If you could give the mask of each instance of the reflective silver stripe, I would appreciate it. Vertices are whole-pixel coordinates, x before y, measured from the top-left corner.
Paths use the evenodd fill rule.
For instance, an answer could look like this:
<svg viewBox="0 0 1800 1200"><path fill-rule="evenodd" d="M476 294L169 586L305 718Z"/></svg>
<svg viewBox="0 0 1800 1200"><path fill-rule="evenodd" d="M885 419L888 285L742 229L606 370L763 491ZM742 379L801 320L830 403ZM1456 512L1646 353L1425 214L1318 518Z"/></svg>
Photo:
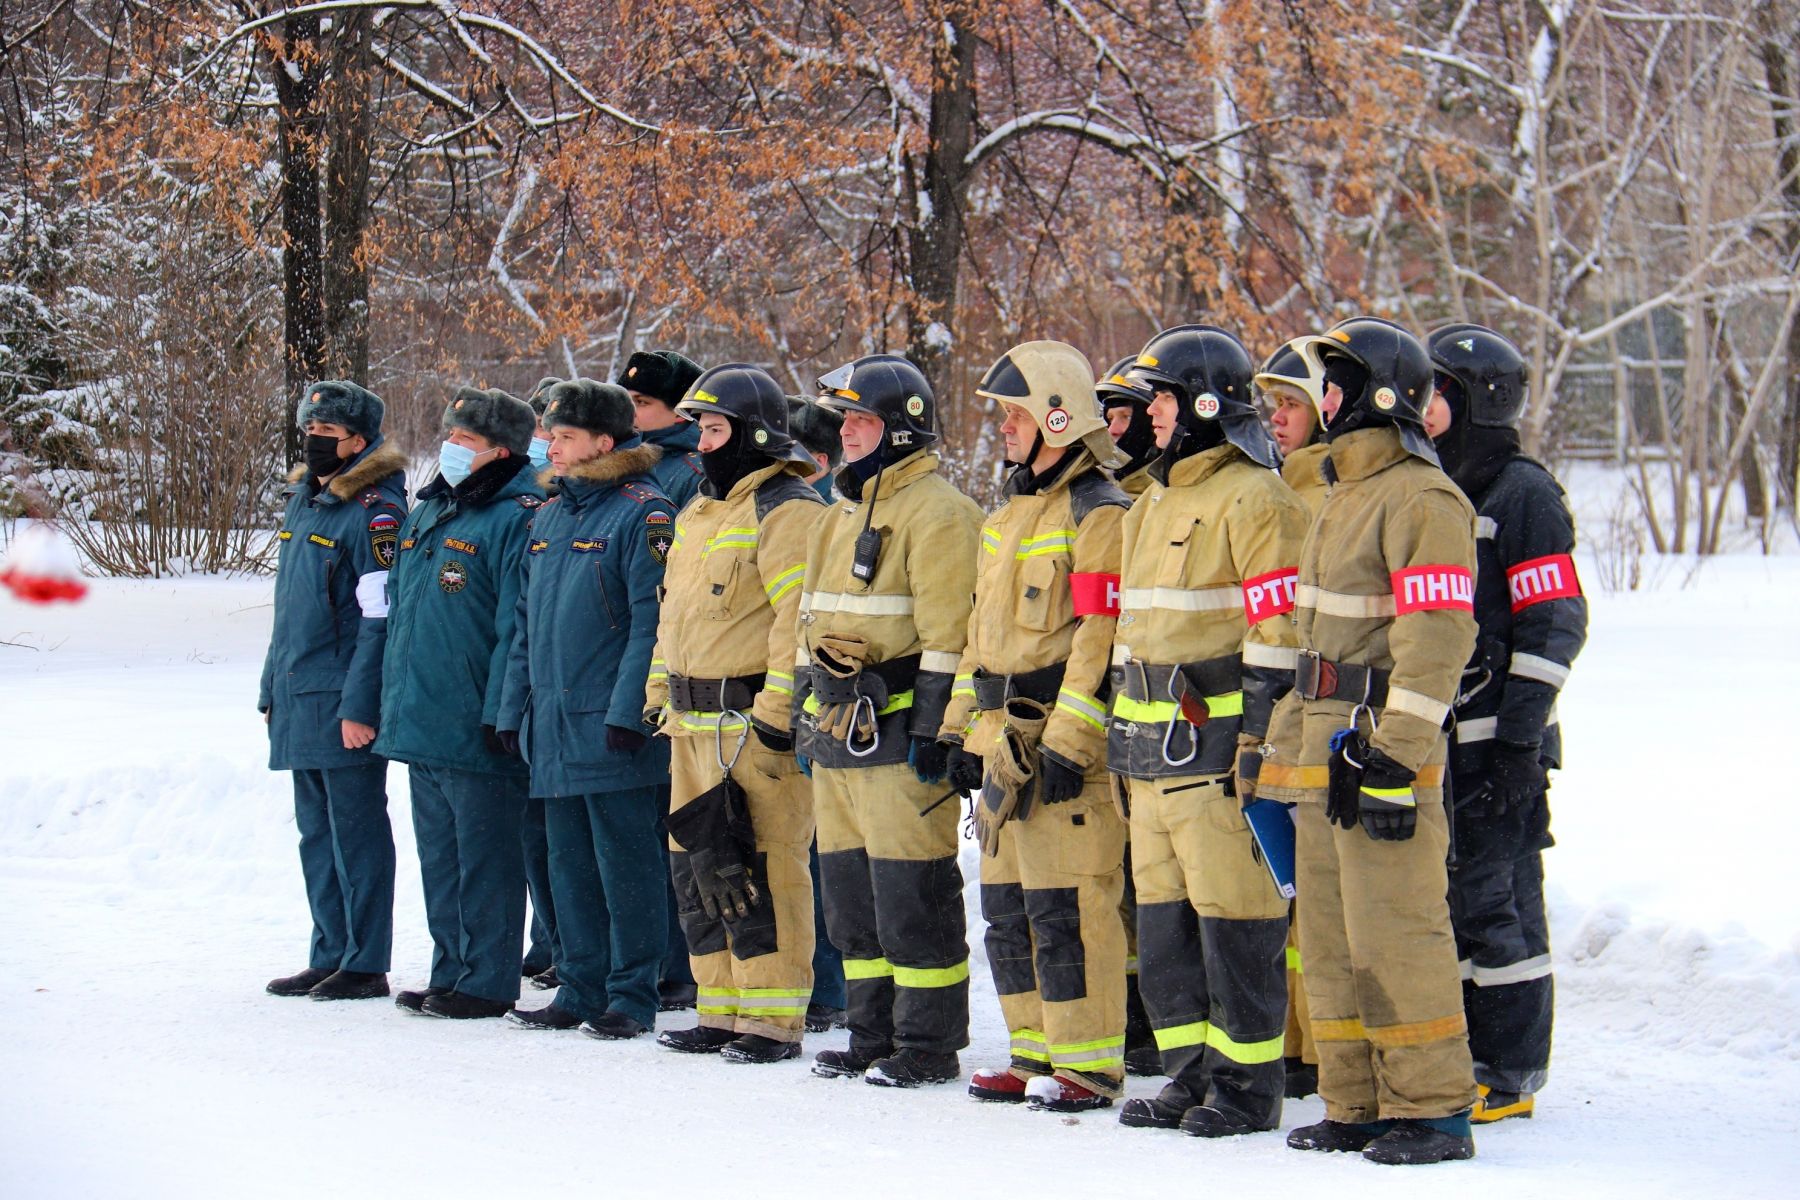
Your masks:
<svg viewBox="0 0 1800 1200"><path fill-rule="evenodd" d="M1111 663L1116 666L1126 665L1131 659L1131 650L1128 645L1121 643L1116 643L1113 648Z"/></svg>
<svg viewBox="0 0 1800 1200"><path fill-rule="evenodd" d="M1391 617L1396 614L1393 594L1358 595L1341 593L1325 590L1316 585L1302 584L1297 588L1296 601L1297 607L1309 607L1322 614L1339 617L1360 618L1374 618Z"/></svg>
<svg viewBox="0 0 1800 1200"><path fill-rule="evenodd" d="M804 668L811 666L811 659L807 650L804 645L797 645L796 650L794 664L797 668Z"/></svg>
<svg viewBox="0 0 1800 1200"><path fill-rule="evenodd" d="M926 650L920 653L920 670L949 674L954 674L960 662L960 655L946 652Z"/></svg>
<svg viewBox="0 0 1800 1200"><path fill-rule="evenodd" d="M1459 968L1460 978L1465 981L1473 979L1473 965L1471 960L1465 959L1459 960Z"/></svg>
<svg viewBox="0 0 1800 1200"><path fill-rule="evenodd" d="M1294 647L1273 646L1257 642L1245 641L1242 652L1242 662L1247 667L1262 667L1286 670L1291 670L1297 667L1299 659L1299 650Z"/></svg>
<svg viewBox="0 0 1800 1200"><path fill-rule="evenodd" d="M1440 726L1449 712L1449 706L1429 696L1406 688L1390 686L1385 707L1387 711L1404 713L1421 719Z"/></svg>
<svg viewBox="0 0 1800 1200"><path fill-rule="evenodd" d="M1122 607L1128 609L1161 609L1171 611L1194 612L1222 611L1241 608L1243 601L1242 588L1234 586L1195 589L1166 587L1142 588L1126 588L1123 593Z"/></svg>
<svg viewBox="0 0 1800 1200"><path fill-rule="evenodd" d="M1543 682L1559 688L1565 684L1571 669L1541 656L1515 652L1512 656L1509 666L1509 674L1523 678Z"/></svg>
<svg viewBox="0 0 1800 1200"><path fill-rule="evenodd" d="M1550 976L1552 972L1551 955L1545 954L1500 968L1487 968L1476 965L1469 976L1477 987L1494 987L1520 983Z"/></svg>
<svg viewBox="0 0 1800 1200"><path fill-rule="evenodd" d="M1463 721L1459 721L1455 729L1455 740L1460 744L1491 740L1497 736L1497 717L1491 716Z"/></svg>
<svg viewBox="0 0 1800 1200"><path fill-rule="evenodd" d="M1546 728L1559 725L1559 713L1557 704L1553 702L1552 706L1546 718L1545 722Z"/></svg>
<svg viewBox="0 0 1800 1200"><path fill-rule="evenodd" d="M801 612L822 613L839 612L870 616L908 616L914 611L914 597L905 594L802 593Z"/></svg>
<svg viewBox="0 0 1800 1200"><path fill-rule="evenodd" d="M1484 538L1492 539L1497 536L1498 527L1493 518L1486 516L1477 516L1475 526L1475 534L1478 539Z"/></svg>

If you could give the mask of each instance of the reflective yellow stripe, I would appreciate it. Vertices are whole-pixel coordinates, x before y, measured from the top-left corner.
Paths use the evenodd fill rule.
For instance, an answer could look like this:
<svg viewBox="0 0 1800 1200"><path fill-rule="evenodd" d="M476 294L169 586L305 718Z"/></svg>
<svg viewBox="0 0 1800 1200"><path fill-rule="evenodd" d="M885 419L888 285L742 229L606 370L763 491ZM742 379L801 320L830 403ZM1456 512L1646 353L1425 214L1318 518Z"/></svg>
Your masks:
<svg viewBox="0 0 1800 1200"><path fill-rule="evenodd" d="M1459 1011L1448 1016L1425 1021L1382 1027L1365 1027L1367 1040L1376 1047L1387 1049L1416 1046L1465 1034L1467 1027L1465 1012Z"/></svg>
<svg viewBox="0 0 1800 1200"><path fill-rule="evenodd" d="M935 988L950 987L969 979L969 964L966 958L953 966L941 968L912 968L895 965L892 969L896 985L915 988Z"/></svg>
<svg viewBox="0 0 1800 1200"><path fill-rule="evenodd" d="M1159 1050L1164 1050L1204 1045L1215 1050L1236 1062L1251 1065L1271 1062L1281 1058L1285 1037L1281 1036L1259 1042L1239 1042L1221 1029L1205 1020L1153 1031Z"/></svg>
<svg viewBox="0 0 1800 1200"><path fill-rule="evenodd" d="M914 692L909 690L892 696L887 704L876 711L879 717L913 706ZM802 706L805 712L815 715L821 710L816 695L810 694Z"/></svg>
<svg viewBox="0 0 1800 1200"><path fill-rule="evenodd" d="M684 712L679 719L680 728L692 731L709 731L722 728L729 733L749 728L749 721L740 715L734 715L727 721L725 713L709 712Z"/></svg>
<svg viewBox="0 0 1800 1200"><path fill-rule="evenodd" d="M1311 1018L1313 1038L1317 1042L1347 1042L1368 1040L1368 1036L1359 1018L1326 1019L1315 1016Z"/></svg>
<svg viewBox="0 0 1800 1200"><path fill-rule="evenodd" d="M764 585L769 601L772 605L777 603L803 581L806 566L803 562L786 570Z"/></svg>
<svg viewBox="0 0 1800 1200"><path fill-rule="evenodd" d="M1166 723L1174 720L1178 714L1178 706L1172 701L1144 702L1119 694L1114 700L1113 713L1119 718L1139 723ZM1210 716L1220 718L1242 715L1243 709L1243 695L1241 691L1223 695L1205 697Z"/></svg>
<svg viewBox="0 0 1800 1200"><path fill-rule="evenodd" d="M739 990L739 1015L782 1017L804 1016L812 989L749 988Z"/></svg>
<svg viewBox="0 0 1800 1200"><path fill-rule="evenodd" d="M997 555L1002 540L998 531L984 527L982 531L982 547L985 552L991 555Z"/></svg>
<svg viewBox="0 0 1800 1200"><path fill-rule="evenodd" d="M1097 729L1105 730L1105 710L1097 699L1067 688L1059 691L1056 708L1069 713L1088 723Z"/></svg>
<svg viewBox="0 0 1800 1200"><path fill-rule="evenodd" d="M667 679L666 660L653 658L650 664L651 668L647 676L647 680Z"/></svg>
<svg viewBox="0 0 1800 1200"><path fill-rule="evenodd" d="M675 531L675 535L671 544L671 552L683 545L686 532L685 527L677 523Z"/></svg>
<svg viewBox="0 0 1800 1200"><path fill-rule="evenodd" d="M1296 973L1303 973L1302 959L1299 949L1290 945L1286 950L1286 969Z"/></svg>
<svg viewBox="0 0 1800 1200"><path fill-rule="evenodd" d="M1023 539L1014 559L1024 560L1032 557L1072 551L1075 530L1070 530L1058 530L1032 538Z"/></svg>
<svg viewBox="0 0 1800 1200"><path fill-rule="evenodd" d="M738 1013L737 993L736 989L726 988L698 987L696 999L696 1013L702 1015L729 1016Z"/></svg>
<svg viewBox="0 0 1800 1200"><path fill-rule="evenodd" d="M1031 1029L1021 1029L1013 1032L1011 1039L1011 1054L1016 1057L1049 1064L1051 1059L1046 1047L1044 1035L1038 1031Z"/></svg>
<svg viewBox="0 0 1800 1200"><path fill-rule="evenodd" d="M1126 974L1136 974L1139 970L1139 959L1137 955L1130 955L1126 958L1125 965Z"/></svg>
<svg viewBox="0 0 1800 1200"><path fill-rule="evenodd" d="M1124 1040L1122 1036L1068 1044L1054 1044L1049 1047L1054 1065L1060 1069L1091 1071L1107 1071L1122 1067Z"/></svg>
<svg viewBox="0 0 1800 1200"><path fill-rule="evenodd" d="M890 977L895 974L894 967L884 958L864 960L845 957L842 964L846 980L853 980Z"/></svg>
<svg viewBox="0 0 1800 1200"><path fill-rule="evenodd" d="M1158 1050L1165 1050L1206 1044L1209 1022L1202 1021L1153 1030Z"/></svg>
<svg viewBox="0 0 1800 1200"><path fill-rule="evenodd" d="M963 694L973 699L976 694L972 686L972 674L957 674L953 680L952 698Z"/></svg>
<svg viewBox="0 0 1800 1200"><path fill-rule="evenodd" d="M794 675L783 672L771 670L766 673L765 679L764 690L776 694L791 695Z"/></svg>
<svg viewBox="0 0 1800 1200"><path fill-rule="evenodd" d="M1360 790L1365 794L1388 802L1406 806L1417 806L1410 786L1395 788L1372 788L1365 785Z"/></svg>

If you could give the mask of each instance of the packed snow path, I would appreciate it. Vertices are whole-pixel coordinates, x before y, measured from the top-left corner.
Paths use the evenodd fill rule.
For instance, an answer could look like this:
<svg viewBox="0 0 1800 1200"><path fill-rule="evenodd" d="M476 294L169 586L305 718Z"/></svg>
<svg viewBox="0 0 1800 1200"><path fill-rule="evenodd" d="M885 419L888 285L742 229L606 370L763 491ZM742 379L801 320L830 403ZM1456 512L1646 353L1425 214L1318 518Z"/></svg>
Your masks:
<svg viewBox="0 0 1800 1200"><path fill-rule="evenodd" d="M1800 896L1790 858L1800 839L1800 759L1788 682L1800 675L1800 558L1743 558L1709 563L1690 588L1595 599L1593 634L1561 706L1571 761L1554 792L1558 848L1549 854L1559 991L1556 1061L1536 1119L1478 1131L1477 1161L1409 1172L1286 1150L1279 1134L1217 1142L1118 1127L1114 1111L1067 1118L969 1101L958 1086L903 1093L810 1077L804 1061L759 1068L677 1056L654 1046L407 1016L386 1001L326 1004L264 996L263 982L304 966L308 930L286 776L269 774L254 695L270 618L268 580L97 583L86 604L54 609L0 608L0 913L1 1196L16 1197L308 1196L349 1188L391 1195L820 1196L1003 1192L1149 1196L1303 1194L1441 1198L1444 1186L1546 1196L1795 1196L1800 1159ZM400 864L393 984L420 986L429 962L402 767L392 769L389 790ZM1003 1061L1005 1040L972 913L975 1026L964 1069ZM1285 1127L1318 1119L1317 1099L1288 1104ZM808 1039L809 1050L843 1044L842 1032Z"/></svg>

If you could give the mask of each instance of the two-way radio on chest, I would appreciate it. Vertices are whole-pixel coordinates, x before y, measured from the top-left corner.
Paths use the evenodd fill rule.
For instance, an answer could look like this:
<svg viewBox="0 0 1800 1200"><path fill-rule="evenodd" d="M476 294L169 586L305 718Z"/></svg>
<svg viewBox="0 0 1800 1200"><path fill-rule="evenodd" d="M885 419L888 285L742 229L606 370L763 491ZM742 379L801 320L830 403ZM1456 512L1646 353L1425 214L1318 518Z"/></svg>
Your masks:
<svg viewBox="0 0 1800 1200"><path fill-rule="evenodd" d="M866 584L871 583L875 574L883 542L883 531L872 527L872 520L879 491L879 483L885 470L885 465L869 481L869 492L864 525L855 542L851 573L853 577Z"/></svg>

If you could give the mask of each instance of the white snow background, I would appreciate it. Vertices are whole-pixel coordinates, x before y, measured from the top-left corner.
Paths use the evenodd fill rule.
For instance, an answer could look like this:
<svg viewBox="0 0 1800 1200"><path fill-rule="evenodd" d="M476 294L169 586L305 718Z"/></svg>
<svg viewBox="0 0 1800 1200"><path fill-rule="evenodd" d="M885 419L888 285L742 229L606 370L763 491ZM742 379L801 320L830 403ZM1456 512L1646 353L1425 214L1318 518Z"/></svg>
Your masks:
<svg viewBox="0 0 1800 1200"><path fill-rule="evenodd" d="M1556 1059L1535 1119L1477 1131L1477 1161L1409 1171L1287 1150L1279 1134L1212 1142L1117 1126L1115 1109L1068 1118L970 1101L959 1086L902 1092L810 1077L805 1060L759 1068L671 1054L645 1038L626 1043L408 1016L386 1001L326 1004L265 996L263 982L305 966L308 931L287 776L270 773L255 694L271 616L269 579L97 580L84 604L35 609L0 597L0 1197L427 1196L782 1197L961 1194L1215 1196L1321 1192L1337 1198L1479 1195L1796 1197L1800 1192L1800 898L1792 861L1799 843L1800 556L1741 552L1701 565L1662 564L1649 591L1603 595L1591 557L1581 563L1593 608L1592 634L1561 703L1569 763L1554 788L1556 848L1548 854L1558 987ZM393 985L422 986L429 960L403 767L388 781L399 862ZM981 949L973 847L964 845L973 957L973 1042L963 1067L1004 1062L1006 1038ZM1321 1104L1288 1102L1285 1128L1319 1119ZM807 1038L808 1050L844 1044L840 1033Z"/></svg>

